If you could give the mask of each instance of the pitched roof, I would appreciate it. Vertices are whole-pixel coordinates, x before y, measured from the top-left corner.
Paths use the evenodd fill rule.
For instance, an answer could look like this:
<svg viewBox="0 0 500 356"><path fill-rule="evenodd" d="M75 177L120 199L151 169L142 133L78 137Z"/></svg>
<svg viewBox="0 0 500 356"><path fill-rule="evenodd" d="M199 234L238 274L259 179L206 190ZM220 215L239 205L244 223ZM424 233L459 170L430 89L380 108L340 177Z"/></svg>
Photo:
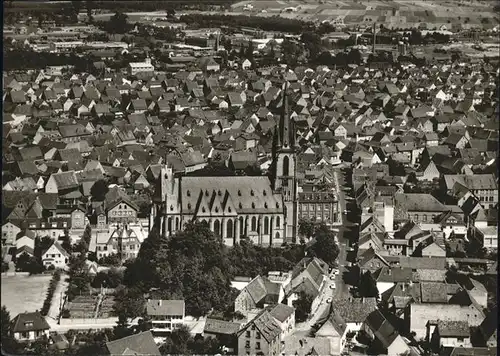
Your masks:
<svg viewBox="0 0 500 356"><path fill-rule="evenodd" d="M148 315L172 316L173 315L184 315L185 309L185 304L184 300L148 300L146 304L146 308Z"/></svg>
<svg viewBox="0 0 500 356"><path fill-rule="evenodd" d="M360 323L364 322L367 316L373 311L377 308L377 303L376 298L335 298L332 303L332 308L334 308L339 314L346 323Z"/></svg>
<svg viewBox="0 0 500 356"><path fill-rule="evenodd" d="M140 356L138 355L151 356L156 355L160 356L161 354L156 344L152 335L151 331L147 331L136 334L120 339L106 343L106 347L111 355L133 355Z"/></svg>
<svg viewBox="0 0 500 356"><path fill-rule="evenodd" d="M295 312L295 308L288 306L284 304L278 304L269 309L269 313L276 319L281 322L283 322L289 318Z"/></svg>
<svg viewBox="0 0 500 356"><path fill-rule="evenodd" d="M222 320L207 318L205 324L203 332L206 333L222 334L229 335L233 335L237 333L240 329L241 325L240 323L230 322Z"/></svg>
<svg viewBox="0 0 500 356"><path fill-rule="evenodd" d="M21 313L16 316L11 322L12 326L12 331L17 333L18 332L38 331L51 329L50 326L42 315L38 312L33 312L31 313Z"/></svg>

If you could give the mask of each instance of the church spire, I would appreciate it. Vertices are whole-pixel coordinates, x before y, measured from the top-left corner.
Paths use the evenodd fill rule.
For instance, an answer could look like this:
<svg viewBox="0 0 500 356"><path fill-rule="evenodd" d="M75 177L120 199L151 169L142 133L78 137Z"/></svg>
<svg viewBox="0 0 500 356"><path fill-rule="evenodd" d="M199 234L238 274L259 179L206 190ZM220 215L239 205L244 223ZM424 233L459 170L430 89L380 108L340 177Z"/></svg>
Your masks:
<svg viewBox="0 0 500 356"><path fill-rule="evenodd" d="M290 122L289 108L288 95L288 83L286 83L283 93L282 111L281 114L279 128L279 140L280 144L279 149L293 149L295 144L295 133L292 131L294 130L292 121Z"/></svg>

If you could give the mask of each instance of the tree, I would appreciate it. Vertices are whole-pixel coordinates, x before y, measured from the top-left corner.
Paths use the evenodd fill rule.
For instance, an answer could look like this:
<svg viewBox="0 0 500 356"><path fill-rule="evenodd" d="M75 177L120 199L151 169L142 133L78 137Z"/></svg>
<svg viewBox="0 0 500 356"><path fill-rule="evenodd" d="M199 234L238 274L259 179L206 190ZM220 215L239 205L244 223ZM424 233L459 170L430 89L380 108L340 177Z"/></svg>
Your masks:
<svg viewBox="0 0 500 356"><path fill-rule="evenodd" d="M331 230L323 223L315 228L314 235L314 240L313 244L309 247L308 252L311 256L317 257L321 259L325 262L331 267L335 266L336 262L339 252L338 246L335 241L335 233Z"/></svg>
<svg viewBox="0 0 500 356"><path fill-rule="evenodd" d="M372 275L370 271L367 271L363 274L361 274L360 282L358 288L358 292L359 290L360 297L374 297L378 298L379 294L377 287L376 282Z"/></svg>
<svg viewBox="0 0 500 356"><path fill-rule="evenodd" d="M103 179L96 181L91 188L90 192L92 197L94 201L104 201L105 197L109 190L108 184Z"/></svg>
<svg viewBox="0 0 500 356"><path fill-rule="evenodd" d="M313 221L309 219L307 219L301 218L299 221L299 225L298 229L299 233L300 234L308 239L312 237L314 233L315 229L315 225Z"/></svg>
<svg viewBox="0 0 500 356"><path fill-rule="evenodd" d="M127 322L132 319L139 317L144 316L146 300L145 302L144 296L141 291L136 288L131 288L119 287L115 292L115 303L113 307L113 312L116 316L124 318Z"/></svg>
<svg viewBox="0 0 500 356"><path fill-rule="evenodd" d="M311 31L306 31L308 32L304 32L301 36L301 41L305 46L309 53L309 57L310 61L315 61L315 60L321 51L321 38L319 34Z"/></svg>
<svg viewBox="0 0 500 356"><path fill-rule="evenodd" d="M17 259L16 264L16 270L24 272L29 272L30 274L34 274L41 273L43 270L43 266L39 264L37 259L35 257L31 256L26 253L24 253Z"/></svg>
<svg viewBox="0 0 500 356"><path fill-rule="evenodd" d="M104 27L109 31L107 32L114 33L123 34L128 32L131 26L128 22L128 17L125 13L118 11L110 18L109 23Z"/></svg>
<svg viewBox="0 0 500 356"><path fill-rule="evenodd" d="M89 22L92 23L94 19L92 13L93 8L94 4L94 1L88 0L86 2L86 9L87 17Z"/></svg>
<svg viewBox="0 0 500 356"><path fill-rule="evenodd" d="M71 239L68 233L68 231L65 231L65 236L64 234L63 240L61 244L61 247L66 251L69 253L73 252L72 251Z"/></svg>
<svg viewBox="0 0 500 356"><path fill-rule="evenodd" d="M188 346L188 342L190 338L190 334L188 329L184 325L171 333L166 339L164 343L160 348L161 354L185 355L189 354Z"/></svg>
<svg viewBox="0 0 500 356"><path fill-rule="evenodd" d="M253 56L254 49L253 42L250 40L248 43L248 45L245 51L245 57L250 60L253 60L254 57Z"/></svg>
<svg viewBox="0 0 500 356"><path fill-rule="evenodd" d="M302 322L306 321L309 316L311 312L311 306L314 298L303 291L302 290L299 294L299 298L292 303L295 308L295 313L296 321L301 322Z"/></svg>
<svg viewBox="0 0 500 356"><path fill-rule="evenodd" d="M116 339L119 339L132 335L132 331L129 328L128 320L126 316L123 314L119 314L118 317L117 324L113 329L114 335Z"/></svg>
<svg viewBox="0 0 500 356"><path fill-rule="evenodd" d="M10 335L10 314L5 305L3 305L1 309L1 320L0 324L1 330L1 339L3 342L4 338L11 336Z"/></svg>

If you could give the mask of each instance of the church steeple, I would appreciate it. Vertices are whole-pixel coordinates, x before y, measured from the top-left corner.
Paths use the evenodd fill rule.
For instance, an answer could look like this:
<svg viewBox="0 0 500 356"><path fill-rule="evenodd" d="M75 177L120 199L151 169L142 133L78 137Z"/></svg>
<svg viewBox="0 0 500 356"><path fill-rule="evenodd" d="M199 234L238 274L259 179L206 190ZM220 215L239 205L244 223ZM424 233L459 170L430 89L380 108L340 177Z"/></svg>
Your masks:
<svg viewBox="0 0 500 356"><path fill-rule="evenodd" d="M293 121L290 120L289 108L288 93L288 83L286 83L283 92L282 110L281 112L279 126L279 134L278 136L279 140L277 148L280 150L293 150L295 145L295 134L293 125Z"/></svg>

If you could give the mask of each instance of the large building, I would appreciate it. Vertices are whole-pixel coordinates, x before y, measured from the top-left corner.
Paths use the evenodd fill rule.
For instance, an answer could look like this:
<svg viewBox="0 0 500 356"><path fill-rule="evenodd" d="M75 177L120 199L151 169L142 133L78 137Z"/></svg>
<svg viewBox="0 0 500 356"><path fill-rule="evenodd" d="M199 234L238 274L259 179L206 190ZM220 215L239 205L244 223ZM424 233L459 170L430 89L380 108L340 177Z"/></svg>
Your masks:
<svg viewBox="0 0 500 356"><path fill-rule="evenodd" d="M274 135L273 149L272 180L265 176L257 177L242 176L218 177L198 177L190 176L178 177L174 176L172 168L168 166L162 168L157 200L152 216L161 215L160 224L163 236L168 236L183 228L186 223L194 220L205 221L215 233L221 236L225 244L231 246L239 241L240 237L246 236L256 244L266 246L279 246L285 242L290 243L296 240L298 217L298 194L296 174L296 156L295 131L288 110L288 97L285 90L282 103L282 111L279 126Z"/></svg>

